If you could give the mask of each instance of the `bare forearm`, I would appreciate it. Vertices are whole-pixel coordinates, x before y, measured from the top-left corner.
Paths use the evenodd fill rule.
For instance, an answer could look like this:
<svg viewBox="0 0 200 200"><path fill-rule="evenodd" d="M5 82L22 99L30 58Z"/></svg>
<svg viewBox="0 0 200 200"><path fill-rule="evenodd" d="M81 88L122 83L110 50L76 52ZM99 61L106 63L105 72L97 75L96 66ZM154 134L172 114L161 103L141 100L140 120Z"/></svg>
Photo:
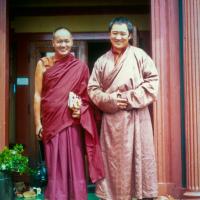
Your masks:
<svg viewBox="0 0 200 200"><path fill-rule="evenodd" d="M34 112L35 124L36 128L39 127L43 126L42 125L41 120L41 99L36 97L34 99Z"/></svg>

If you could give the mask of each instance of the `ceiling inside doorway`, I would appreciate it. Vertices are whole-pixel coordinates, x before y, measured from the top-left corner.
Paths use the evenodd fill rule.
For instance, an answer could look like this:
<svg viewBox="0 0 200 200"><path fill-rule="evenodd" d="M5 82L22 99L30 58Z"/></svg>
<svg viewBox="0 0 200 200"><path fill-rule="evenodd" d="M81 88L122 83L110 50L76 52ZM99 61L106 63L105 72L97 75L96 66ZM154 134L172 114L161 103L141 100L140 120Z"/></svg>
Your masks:
<svg viewBox="0 0 200 200"><path fill-rule="evenodd" d="M145 14L149 13L150 8L150 0L71 0L73 1L65 0L10 0L10 12L12 17L19 16L36 16L41 15L39 16L62 15L73 15L82 14L80 15L89 14L115 14L123 12L128 14L130 13L141 14Z"/></svg>
<svg viewBox="0 0 200 200"><path fill-rule="evenodd" d="M39 7L64 6L92 6L96 5L103 6L113 5L117 6L124 5L148 5L150 4L150 0L75 0L71 1L65 0L26 0L10 0L10 5L13 7Z"/></svg>

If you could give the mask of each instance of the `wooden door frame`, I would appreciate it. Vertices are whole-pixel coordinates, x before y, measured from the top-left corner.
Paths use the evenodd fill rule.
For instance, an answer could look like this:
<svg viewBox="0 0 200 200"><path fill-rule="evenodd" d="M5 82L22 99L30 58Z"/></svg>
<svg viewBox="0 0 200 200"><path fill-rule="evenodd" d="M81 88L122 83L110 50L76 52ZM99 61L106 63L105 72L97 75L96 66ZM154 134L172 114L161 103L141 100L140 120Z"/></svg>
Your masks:
<svg viewBox="0 0 200 200"><path fill-rule="evenodd" d="M8 19L8 11L7 0L1 0L0 3L0 29L1 27L0 36L0 62L0 84L1 88L0 97L0 150L6 145L8 145L8 113L9 107L8 109L9 95L9 48Z"/></svg>

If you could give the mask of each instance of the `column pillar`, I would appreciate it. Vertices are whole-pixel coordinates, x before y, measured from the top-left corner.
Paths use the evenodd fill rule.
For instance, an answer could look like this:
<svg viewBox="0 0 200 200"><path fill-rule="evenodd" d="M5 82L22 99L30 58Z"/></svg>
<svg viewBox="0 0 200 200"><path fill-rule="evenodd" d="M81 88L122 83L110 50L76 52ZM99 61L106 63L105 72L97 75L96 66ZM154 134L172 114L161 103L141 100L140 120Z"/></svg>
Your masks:
<svg viewBox="0 0 200 200"><path fill-rule="evenodd" d="M151 20L152 42L152 56L158 69L160 77L160 90L157 102L153 105L154 133L158 170L159 195L171 195L177 198L179 198L181 194L181 178L182 174L181 159L181 127L180 94L180 70L179 47L179 13L178 0L151 0Z"/></svg>
<svg viewBox="0 0 200 200"><path fill-rule="evenodd" d="M185 102L185 123L186 145L186 163L187 185L187 192L183 194L186 196L196 197L198 200L200 197L200 0L183 0L183 33L184 39L183 43L184 47L184 84Z"/></svg>
<svg viewBox="0 0 200 200"><path fill-rule="evenodd" d="M8 102L9 98L8 91L8 72L9 74L8 65L8 56L9 58L8 49L8 27L7 22L8 18L7 13L7 0L0 0L0 151L7 144L8 138Z"/></svg>

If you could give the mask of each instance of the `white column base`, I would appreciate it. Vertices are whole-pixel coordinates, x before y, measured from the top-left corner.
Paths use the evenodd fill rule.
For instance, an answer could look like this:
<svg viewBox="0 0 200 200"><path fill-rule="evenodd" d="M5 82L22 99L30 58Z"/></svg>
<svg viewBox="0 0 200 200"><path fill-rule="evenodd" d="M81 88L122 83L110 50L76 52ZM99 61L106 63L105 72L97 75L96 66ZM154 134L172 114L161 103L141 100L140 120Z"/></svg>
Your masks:
<svg viewBox="0 0 200 200"><path fill-rule="evenodd" d="M186 197L195 197L193 198L197 197L200 197L200 192L185 192L183 195Z"/></svg>

